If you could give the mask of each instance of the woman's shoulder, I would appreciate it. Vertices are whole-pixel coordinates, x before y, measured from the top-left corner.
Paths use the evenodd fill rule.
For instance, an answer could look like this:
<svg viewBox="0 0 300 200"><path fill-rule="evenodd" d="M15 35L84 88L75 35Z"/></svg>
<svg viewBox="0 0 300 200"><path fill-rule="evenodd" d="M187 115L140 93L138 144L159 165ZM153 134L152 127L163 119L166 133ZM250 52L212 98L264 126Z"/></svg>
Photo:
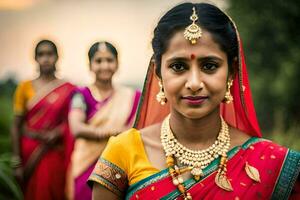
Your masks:
<svg viewBox="0 0 300 200"><path fill-rule="evenodd" d="M109 142L109 143L113 143L115 145L127 145L136 141L137 137L139 137L140 131L134 128L131 128L115 136L110 137Z"/></svg>
<svg viewBox="0 0 300 200"><path fill-rule="evenodd" d="M75 91L77 87L77 86L68 80L66 79L60 79L60 78L56 80L58 84L63 85L66 87L67 87L74 90Z"/></svg>
<svg viewBox="0 0 300 200"><path fill-rule="evenodd" d="M123 153L127 155L129 151L134 151L137 145L138 138L140 133L137 129L133 128L119 134L116 136L112 136L110 137L105 149L104 150L102 154L102 157L111 157L118 156Z"/></svg>
<svg viewBox="0 0 300 200"><path fill-rule="evenodd" d="M260 151L261 154L266 154L266 153L272 157L273 158L276 154L277 156L278 157L285 158L286 155L289 154L300 157L300 153L287 147L281 145L271 140L261 137L256 137L236 129L232 129L232 135L231 137L232 141L232 146L240 146L242 149L250 151L255 151L255 152L258 156Z"/></svg>
<svg viewBox="0 0 300 200"><path fill-rule="evenodd" d="M132 87L125 85L116 85L115 88L117 91L120 90L118 91L129 92L141 95L141 91L138 89L136 89Z"/></svg>
<svg viewBox="0 0 300 200"><path fill-rule="evenodd" d="M28 80L23 80L18 83L18 87L26 88L27 87L31 87L32 85L33 80L30 80L26 79Z"/></svg>
<svg viewBox="0 0 300 200"><path fill-rule="evenodd" d="M127 171L128 167L128 163L131 157L135 154L141 151L138 148L140 147L139 140L139 131L136 129L132 128L128 130L119 134L120 135L110 137L110 138L104 150L101 155L101 159L103 159L110 162L119 167L125 171Z"/></svg>
<svg viewBox="0 0 300 200"><path fill-rule="evenodd" d="M268 157L273 160L279 159L280 160L284 160L291 159L297 161L295 162L300 162L300 152L297 151L284 146L273 141L265 138L256 137L252 137L246 141L242 146L242 149L244 149L250 152L252 152L253 150L255 156L260 156L260 159L264 159L262 158L266 157L261 155L265 155Z"/></svg>

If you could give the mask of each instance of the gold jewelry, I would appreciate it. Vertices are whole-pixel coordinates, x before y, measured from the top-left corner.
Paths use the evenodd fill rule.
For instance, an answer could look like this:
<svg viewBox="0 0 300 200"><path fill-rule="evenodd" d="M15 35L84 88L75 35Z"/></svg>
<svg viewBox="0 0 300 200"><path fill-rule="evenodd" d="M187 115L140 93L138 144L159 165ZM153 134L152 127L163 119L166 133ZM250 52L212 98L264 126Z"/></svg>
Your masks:
<svg viewBox="0 0 300 200"><path fill-rule="evenodd" d="M192 197L190 193L188 192L187 191L183 183L183 179L181 175L184 171L191 170L187 167L188 168L179 169L179 168L175 163L173 156L168 156L167 159L167 163L166 161L168 168L169 166L169 173L172 178L172 181L175 186L177 186L178 189L183 197L184 200L192 200Z"/></svg>
<svg viewBox="0 0 300 200"><path fill-rule="evenodd" d="M165 105L165 104L167 101L166 97L164 93L163 88L161 81L158 82L160 90L158 94L156 95L156 99L161 105Z"/></svg>
<svg viewBox="0 0 300 200"><path fill-rule="evenodd" d="M198 37L199 39L202 35L202 31L200 27L195 23L198 19L198 16L197 16L195 7L193 7L193 13L190 17L190 20L193 22L189 26L185 28L184 35L185 39L189 40L191 43L192 44L196 44Z"/></svg>
<svg viewBox="0 0 300 200"><path fill-rule="evenodd" d="M233 83L233 80L230 79L227 83L227 88L224 98L224 102L227 104L231 103L233 100L233 96L231 94L230 89Z"/></svg>
<svg viewBox="0 0 300 200"><path fill-rule="evenodd" d="M98 46L98 49L97 50L101 52L103 52L107 51L107 47L105 43L106 42L100 42Z"/></svg>
<svg viewBox="0 0 300 200"><path fill-rule="evenodd" d="M208 148L203 150L192 150L185 147L177 141L172 132L170 127L169 122L170 115L165 118L162 124L161 129L161 140L167 159L167 165L172 172L172 166L174 166L174 157L183 165L191 169L191 173L196 181L199 181L202 175L204 175L202 170L209 165L212 161L221 156L220 161L218 172L215 179L217 185L223 189L229 191L233 190L229 181L226 176L226 170L227 154L230 144L230 140L229 129L227 124L221 116L221 129L215 143ZM186 194L184 189L182 194ZM175 185L178 183L175 181Z"/></svg>

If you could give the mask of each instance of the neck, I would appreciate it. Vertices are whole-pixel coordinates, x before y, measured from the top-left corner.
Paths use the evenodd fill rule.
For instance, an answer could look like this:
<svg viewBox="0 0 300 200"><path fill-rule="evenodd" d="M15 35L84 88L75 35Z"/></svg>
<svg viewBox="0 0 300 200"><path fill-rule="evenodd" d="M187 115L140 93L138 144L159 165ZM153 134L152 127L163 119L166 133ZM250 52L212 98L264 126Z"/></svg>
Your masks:
<svg viewBox="0 0 300 200"><path fill-rule="evenodd" d="M172 112L170 119L170 126L173 133L180 143L184 145L196 147L205 148L211 145L216 139L219 133L221 126L221 121L220 116L219 109L217 109L206 116L199 119L189 119L185 117L181 114L176 111Z"/></svg>
<svg viewBox="0 0 300 200"><path fill-rule="evenodd" d="M112 81L100 81L96 80L96 82L94 84L96 87L98 91L101 96L102 99L104 99L108 97L112 94L113 90L113 88Z"/></svg>
<svg viewBox="0 0 300 200"><path fill-rule="evenodd" d="M110 91L114 88L113 87L111 79L110 81L104 81L96 80L96 82L94 84L99 90L105 92Z"/></svg>
<svg viewBox="0 0 300 200"><path fill-rule="evenodd" d="M41 73L39 77L39 79L43 80L44 81L48 81L46 82L51 81L53 80L57 78L56 77L54 73L49 74L45 74Z"/></svg>

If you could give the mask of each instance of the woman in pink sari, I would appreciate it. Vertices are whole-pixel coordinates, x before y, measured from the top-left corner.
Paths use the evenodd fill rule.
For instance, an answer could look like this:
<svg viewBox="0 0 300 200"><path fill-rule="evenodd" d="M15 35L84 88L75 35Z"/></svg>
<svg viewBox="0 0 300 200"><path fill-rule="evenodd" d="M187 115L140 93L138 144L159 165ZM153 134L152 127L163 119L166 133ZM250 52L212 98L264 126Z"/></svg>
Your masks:
<svg viewBox="0 0 300 200"><path fill-rule="evenodd" d="M40 75L37 79L20 83L15 93L14 107L15 117L12 129L13 153L13 160L15 164L15 174L18 181L19 181L24 192L24 199L32 200L37 199L49 200L54 199L65 199L65 179L73 144L71 135L68 130L67 119L69 104L73 92L75 88L72 84L56 78L55 73L56 69L55 65L58 58L57 49L54 43L48 40L42 40L37 44L35 52L35 59L39 65Z"/></svg>
<svg viewBox="0 0 300 200"><path fill-rule="evenodd" d="M149 66L135 128L110 139L89 179L89 183L93 186L93 193L94 199L115 199L119 198L134 199L182 199L186 200L195 199L278 199L299 198L299 192L294 187L300 171L300 154L263 138L258 125L252 99L241 41L236 27L232 20L223 12L215 6L204 3L185 3L177 6L168 11L160 20L154 31L154 37L152 41L154 57Z"/></svg>
<svg viewBox="0 0 300 200"><path fill-rule="evenodd" d="M72 157L72 171L69 189L70 199L81 200L91 200L92 190L85 184L94 167L106 144L108 139L111 135L115 135L127 129L132 127L134 121L139 99L141 95L140 91L132 89L128 87L118 85L113 83L113 76L118 68L118 53L115 47L111 44L107 42L97 42L91 46L88 54L89 58L91 72L95 75L95 82L91 85L87 87L79 88L72 99L71 110L69 116L72 133L76 136L75 148Z"/></svg>

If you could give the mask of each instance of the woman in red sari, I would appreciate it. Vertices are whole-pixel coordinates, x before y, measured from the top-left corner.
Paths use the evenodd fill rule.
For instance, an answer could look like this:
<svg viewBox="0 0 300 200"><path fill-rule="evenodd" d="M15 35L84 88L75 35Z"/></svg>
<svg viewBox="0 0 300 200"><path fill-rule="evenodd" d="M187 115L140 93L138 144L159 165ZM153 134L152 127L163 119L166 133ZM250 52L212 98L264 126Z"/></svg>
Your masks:
<svg viewBox="0 0 300 200"><path fill-rule="evenodd" d="M42 40L37 45L35 51L35 59L39 65L40 75L37 79L20 83L16 90L14 100L14 121L12 129L13 153L13 159L15 163L15 176L20 183L24 193L24 199L32 200L37 199L49 200L52 199L65 199L65 178L72 148L72 138L69 132L67 124L67 117L70 99L75 87L71 84L62 80L56 78L55 74L58 55L56 46L52 41L46 40Z"/></svg>
<svg viewBox="0 0 300 200"><path fill-rule="evenodd" d="M154 54L154 58L149 66L135 128L110 139L95 168L89 179L90 184L94 183L93 190L94 199L114 199L118 198L135 199L182 199L186 200L195 199L288 199L294 186L300 170L300 154L262 138L258 124L252 100L241 42L235 24L226 14L213 5L202 3L197 4L185 3L173 8L162 17L154 31L154 36L152 43ZM294 190L290 198L297 198L298 193Z"/></svg>

